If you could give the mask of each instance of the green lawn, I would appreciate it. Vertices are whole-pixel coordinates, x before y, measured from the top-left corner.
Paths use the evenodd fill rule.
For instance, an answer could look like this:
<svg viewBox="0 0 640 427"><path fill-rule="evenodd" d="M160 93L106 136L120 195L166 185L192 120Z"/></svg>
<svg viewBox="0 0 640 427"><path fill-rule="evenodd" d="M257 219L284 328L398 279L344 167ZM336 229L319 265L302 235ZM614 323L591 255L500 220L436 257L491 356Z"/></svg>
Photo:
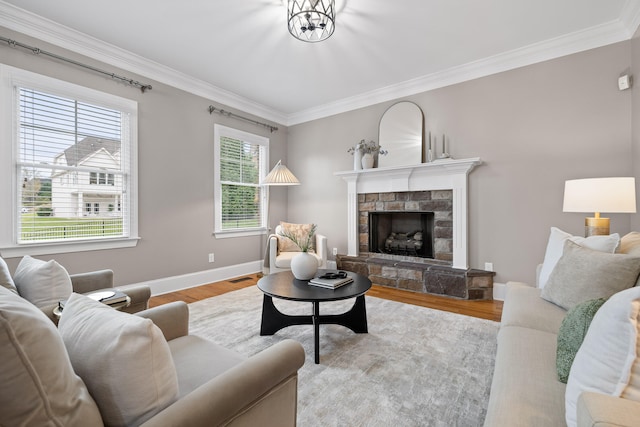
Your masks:
<svg viewBox="0 0 640 427"><path fill-rule="evenodd" d="M121 236L123 231L122 222L122 218L66 218L39 216L34 213L21 214L21 241L36 241L109 236Z"/></svg>

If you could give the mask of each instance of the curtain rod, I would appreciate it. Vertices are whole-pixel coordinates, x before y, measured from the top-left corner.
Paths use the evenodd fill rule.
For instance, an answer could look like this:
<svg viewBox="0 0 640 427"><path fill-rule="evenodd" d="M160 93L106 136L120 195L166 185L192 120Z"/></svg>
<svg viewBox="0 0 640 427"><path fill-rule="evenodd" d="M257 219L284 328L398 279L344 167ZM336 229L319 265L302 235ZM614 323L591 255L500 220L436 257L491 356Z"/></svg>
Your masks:
<svg viewBox="0 0 640 427"><path fill-rule="evenodd" d="M95 67L78 62L74 60L63 57L53 53L42 50L36 47L31 46L0 36L0 41L6 42L11 47L20 47L29 50L36 55L43 55L65 62L105 75L115 80L118 80L132 86L139 88L143 93L147 90L151 90L153 86L143 84L137 81L112 73L99 69Z"/></svg>
<svg viewBox="0 0 640 427"><path fill-rule="evenodd" d="M278 130L278 127L265 123L261 122L233 113L226 111L222 109L219 109L212 105L210 105L208 110L211 115L215 112L219 114L239 119L244 120L251 123L262 126L270 130L271 133Z"/></svg>

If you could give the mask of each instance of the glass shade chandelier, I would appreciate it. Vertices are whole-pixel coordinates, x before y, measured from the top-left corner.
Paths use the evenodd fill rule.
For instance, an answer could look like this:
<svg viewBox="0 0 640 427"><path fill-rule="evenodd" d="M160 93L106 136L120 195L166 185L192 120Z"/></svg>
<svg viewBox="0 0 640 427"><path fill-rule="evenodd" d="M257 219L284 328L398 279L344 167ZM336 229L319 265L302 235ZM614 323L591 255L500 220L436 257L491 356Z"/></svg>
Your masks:
<svg viewBox="0 0 640 427"><path fill-rule="evenodd" d="M335 15L335 0L288 0L287 17L289 32L296 38L302 41L309 42L317 42L325 40L332 35L334 31Z"/></svg>

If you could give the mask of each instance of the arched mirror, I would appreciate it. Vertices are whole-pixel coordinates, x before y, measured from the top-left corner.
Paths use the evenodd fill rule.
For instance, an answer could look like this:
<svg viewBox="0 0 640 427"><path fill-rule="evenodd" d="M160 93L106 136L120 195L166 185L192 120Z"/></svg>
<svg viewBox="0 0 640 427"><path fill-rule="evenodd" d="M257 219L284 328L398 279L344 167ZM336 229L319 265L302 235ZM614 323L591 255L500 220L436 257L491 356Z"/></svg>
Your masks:
<svg viewBox="0 0 640 427"><path fill-rule="evenodd" d="M423 149L424 133L424 116L420 107L413 102L403 101L395 104L388 108L383 115L380 121L379 128L379 144L383 150L388 151L388 154L378 157L378 162L380 167L420 164L424 161Z"/></svg>

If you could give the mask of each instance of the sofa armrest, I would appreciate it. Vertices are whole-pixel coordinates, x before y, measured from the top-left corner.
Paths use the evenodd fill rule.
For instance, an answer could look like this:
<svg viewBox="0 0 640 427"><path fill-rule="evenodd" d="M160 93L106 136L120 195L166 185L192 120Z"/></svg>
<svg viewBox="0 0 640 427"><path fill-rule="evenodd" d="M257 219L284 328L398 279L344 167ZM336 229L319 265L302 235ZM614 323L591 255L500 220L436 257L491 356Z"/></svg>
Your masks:
<svg viewBox="0 0 640 427"><path fill-rule="evenodd" d="M263 427L279 426L295 426L297 406L297 372L304 363L305 357L304 349L298 342L291 340L284 340L249 358L225 372L215 377L168 407L143 424L144 427L165 426L181 426L256 425Z"/></svg>
<svg viewBox="0 0 640 427"><path fill-rule="evenodd" d="M154 324L160 328L166 340L169 341L179 337L188 335L189 321L189 312L188 305L182 301L176 301L135 313L135 315L152 320Z"/></svg>
<svg viewBox="0 0 640 427"><path fill-rule="evenodd" d="M631 427L640 425L640 402L592 392L584 392L578 397L577 408L577 427L606 427L610 426L623 427Z"/></svg>
<svg viewBox="0 0 640 427"><path fill-rule="evenodd" d="M74 292L83 294L106 288L113 288L113 270L101 270L97 271L70 275L73 289Z"/></svg>
<svg viewBox="0 0 640 427"><path fill-rule="evenodd" d="M318 267L322 269L327 269L327 260L328 254L327 241L327 237L323 235L316 233L316 241L315 250L317 255L321 257L322 261L322 265Z"/></svg>
<svg viewBox="0 0 640 427"><path fill-rule="evenodd" d="M512 286L521 286L534 287L534 286L528 283L524 282L512 281L508 281L506 284L507 287Z"/></svg>
<svg viewBox="0 0 640 427"><path fill-rule="evenodd" d="M149 308L149 302L151 295L150 287L146 285L125 285L114 288L126 294L131 298L131 302L129 306L120 310L126 312L133 314L145 310Z"/></svg>

